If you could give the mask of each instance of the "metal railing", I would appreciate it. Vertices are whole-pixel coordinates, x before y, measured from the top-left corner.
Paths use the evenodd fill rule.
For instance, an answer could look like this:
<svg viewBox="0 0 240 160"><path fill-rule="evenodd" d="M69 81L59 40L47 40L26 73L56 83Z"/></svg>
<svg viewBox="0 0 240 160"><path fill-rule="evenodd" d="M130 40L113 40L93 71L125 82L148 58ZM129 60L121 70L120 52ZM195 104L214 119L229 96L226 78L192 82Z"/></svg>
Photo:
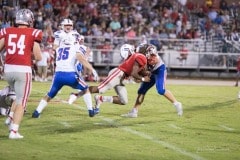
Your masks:
<svg viewBox="0 0 240 160"><path fill-rule="evenodd" d="M208 41L200 39L183 40L177 39L158 39L159 43L163 46L159 53L166 65L170 69L176 69L174 68L183 69L188 69L200 71L203 70L221 71L225 71L236 70L236 62L239 55L240 57L240 53L230 42L228 47L228 52L232 53L222 53L221 48L224 42L220 41L221 40L215 41ZM86 44L93 50L93 61L95 67L103 67L110 68L118 66L122 62L122 58L120 56L120 48L122 44L126 43L130 43L135 45L135 46L141 43L141 38L134 38L128 39L125 37L116 37L110 40L110 44L112 47L112 49L99 49L101 45L105 44L105 39L102 37L95 37L91 36L89 37L85 37ZM182 60L180 57L180 51L183 45L187 47L188 51L187 58ZM148 38L146 42L151 42L152 38Z"/></svg>

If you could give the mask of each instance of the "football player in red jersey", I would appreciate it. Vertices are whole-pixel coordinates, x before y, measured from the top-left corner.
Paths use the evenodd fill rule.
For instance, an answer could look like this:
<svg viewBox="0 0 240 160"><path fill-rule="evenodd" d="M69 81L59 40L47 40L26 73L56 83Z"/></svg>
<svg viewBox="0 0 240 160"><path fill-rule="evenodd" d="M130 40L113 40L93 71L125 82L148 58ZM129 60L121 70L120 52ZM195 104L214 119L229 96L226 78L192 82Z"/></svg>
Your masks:
<svg viewBox="0 0 240 160"><path fill-rule="evenodd" d="M116 96L111 96L95 95L95 100L96 104L95 108L95 112L98 113L99 111L100 104L103 102L108 102L116 104L125 105L128 103L127 91L123 83L122 83L124 79L131 77L132 77L138 81L142 81L147 82L150 80L149 76L144 76L140 74L139 73L146 68L147 64L147 60L145 55L139 53L135 53L134 51L134 47L128 44L124 50L128 53L129 53L129 57L128 55L122 58L126 58L118 67L113 69L109 72L107 77L97 86L90 86L89 89L91 93L100 93L100 94L104 93L108 90L114 88L117 94Z"/></svg>
<svg viewBox="0 0 240 160"><path fill-rule="evenodd" d="M148 82L142 82L138 90L138 95L134 105L132 109L129 113L121 115L124 117L136 118L138 115L138 110L144 100L144 98L150 88L151 88L155 85L156 86L156 90L159 95L163 95L166 98L173 104L176 109L178 115L181 116L183 115L182 103L179 102L171 92L171 91L165 88L167 74L166 67L160 56L158 54L157 50L155 46L150 44L146 44L146 45L141 47L141 51L142 50L141 52L139 47L139 52L146 55L148 63L148 68L151 73L150 81Z"/></svg>
<svg viewBox="0 0 240 160"><path fill-rule="evenodd" d="M26 104L28 100L32 86L32 71L31 66L32 60L31 58L33 53L35 60L41 60L41 53L40 44L42 40L42 31L37 29L32 28L34 21L34 16L31 10L27 9L20 9L16 14L16 19L15 24L16 22L17 27L13 27L5 28L1 29L0 34L0 51L4 48L6 49L6 56L4 68L4 75L10 87L15 91L16 95L16 99L11 107L11 111L8 118L5 122L6 124L10 125L10 130L9 139L19 139L24 137L19 134L18 130L23 117L24 111L26 108Z"/></svg>

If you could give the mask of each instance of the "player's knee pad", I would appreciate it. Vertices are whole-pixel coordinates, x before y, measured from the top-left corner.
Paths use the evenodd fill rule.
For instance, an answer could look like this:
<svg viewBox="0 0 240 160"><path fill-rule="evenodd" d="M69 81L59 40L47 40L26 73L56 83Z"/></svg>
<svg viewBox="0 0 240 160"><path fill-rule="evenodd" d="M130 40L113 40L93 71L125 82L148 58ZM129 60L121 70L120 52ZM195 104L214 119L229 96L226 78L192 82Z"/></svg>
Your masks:
<svg viewBox="0 0 240 160"><path fill-rule="evenodd" d="M157 92L158 90L158 94L163 95L164 95L166 90L164 89L158 89Z"/></svg>
<svg viewBox="0 0 240 160"><path fill-rule="evenodd" d="M126 105L128 102L127 91L125 87L126 86L119 86L121 85L115 87L115 91L116 91L120 99L120 102L124 105Z"/></svg>

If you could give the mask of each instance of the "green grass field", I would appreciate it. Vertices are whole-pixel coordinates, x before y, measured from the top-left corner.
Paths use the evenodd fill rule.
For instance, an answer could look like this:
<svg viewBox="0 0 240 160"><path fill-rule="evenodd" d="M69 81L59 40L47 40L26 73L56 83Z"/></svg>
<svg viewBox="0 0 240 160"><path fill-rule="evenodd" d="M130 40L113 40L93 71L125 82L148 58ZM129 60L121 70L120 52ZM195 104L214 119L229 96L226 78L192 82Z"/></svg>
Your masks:
<svg viewBox="0 0 240 160"><path fill-rule="evenodd" d="M63 88L56 98L51 101L38 120L31 118L31 114L38 104L40 99L45 95L51 84L47 83L33 82L32 92L29 101L27 110L20 128L20 132L25 138L21 140L8 140L8 129L4 124L5 117L0 117L2 125L0 125L0 160L96 160L190 160L194 159L203 160L240 160L240 102L237 98L238 88L231 86L211 86L177 85L168 85L167 88L172 91L178 100L183 103L184 111L183 117L178 117L174 107L164 97L157 94L154 88L150 90L140 110L138 118L124 118L119 115L129 112L135 100L138 84L128 84L129 104L125 106L120 106L107 103L102 104L100 114L92 118L88 117L88 113L81 97L74 105L68 105L66 102L72 89L68 87ZM0 81L0 87L5 87L6 81ZM106 93L106 95L110 95L114 94L113 90Z"/></svg>

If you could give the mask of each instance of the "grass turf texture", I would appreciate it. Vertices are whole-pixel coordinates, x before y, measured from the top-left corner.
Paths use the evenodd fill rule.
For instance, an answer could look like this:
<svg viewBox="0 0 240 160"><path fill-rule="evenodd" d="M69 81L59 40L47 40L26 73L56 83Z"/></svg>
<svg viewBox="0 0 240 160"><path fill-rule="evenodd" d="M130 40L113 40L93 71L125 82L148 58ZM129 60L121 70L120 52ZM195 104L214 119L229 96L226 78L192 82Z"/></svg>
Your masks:
<svg viewBox="0 0 240 160"><path fill-rule="evenodd" d="M129 104L125 106L116 105L108 103L101 104L100 114L92 118L88 117L87 111L82 98L72 105L68 105L66 102L72 89L68 87L64 87L58 95L48 105L39 119L35 119L31 118L31 114L38 104L40 100L48 90L51 84L47 83L33 82L33 87L29 101L27 110L20 128L20 132L25 138L21 140L8 140L8 128L3 123L6 117L0 116L2 124L0 126L0 160L7 160L13 159L24 160L41 160L45 159L58 160L96 160L150 160L154 159L169 160L181 159L188 160L195 159L224 160L228 159L230 160L239 159L240 155L240 118L239 113L240 101L236 98L238 90L238 88L230 86L205 86L183 85L168 85L167 88L171 90L179 101L183 102L184 112L183 117L178 117L174 107L163 96L159 96L153 87L149 92L140 110L138 118L124 118L119 115L129 112L135 101L138 84L127 84ZM6 85L6 81L0 81L1 89ZM106 96L114 94L113 90L106 92Z"/></svg>

